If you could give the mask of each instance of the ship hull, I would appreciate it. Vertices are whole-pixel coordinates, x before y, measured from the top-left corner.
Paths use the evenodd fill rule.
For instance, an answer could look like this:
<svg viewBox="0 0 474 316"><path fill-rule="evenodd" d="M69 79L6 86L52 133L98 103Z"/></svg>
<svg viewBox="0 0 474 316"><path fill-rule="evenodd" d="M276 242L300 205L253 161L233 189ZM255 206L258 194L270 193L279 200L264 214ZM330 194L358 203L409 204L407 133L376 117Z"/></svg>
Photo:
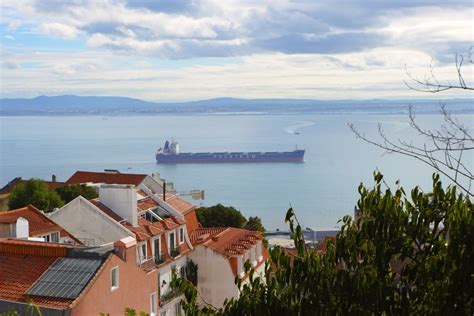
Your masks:
<svg viewBox="0 0 474 316"><path fill-rule="evenodd" d="M268 152L262 153L258 152L252 153L236 152L228 153L230 152L214 153L191 153L169 154L164 154L160 153L156 154L156 159L157 163L166 164L189 163L285 163L300 163L304 162L304 158L305 150L296 150L291 152Z"/></svg>

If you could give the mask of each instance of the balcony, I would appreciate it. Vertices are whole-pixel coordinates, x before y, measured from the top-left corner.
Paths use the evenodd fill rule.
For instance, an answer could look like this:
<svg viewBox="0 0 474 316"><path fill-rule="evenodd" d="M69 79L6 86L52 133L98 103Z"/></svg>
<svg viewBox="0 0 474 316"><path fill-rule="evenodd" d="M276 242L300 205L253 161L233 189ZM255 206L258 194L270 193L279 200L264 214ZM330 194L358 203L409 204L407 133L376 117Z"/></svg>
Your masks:
<svg viewBox="0 0 474 316"><path fill-rule="evenodd" d="M154 263L158 265L164 262L165 261L165 257L163 253L161 253L156 255L153 257Z"/></svg>
<svg viewBox="0 0 474 316"><path fill-rule="evenodd" d="M173 248L170 248L170 253L171 257L175 258L180 255L180 248L181 247L177 246Z"/></svg>
<svg viewBox="0 0 474 316"><path fill-rule="evenodd" d="M169 290L160 296L160 304L159 302L160 308L168 303L183 294L178 291L179 290Z"/></svg>

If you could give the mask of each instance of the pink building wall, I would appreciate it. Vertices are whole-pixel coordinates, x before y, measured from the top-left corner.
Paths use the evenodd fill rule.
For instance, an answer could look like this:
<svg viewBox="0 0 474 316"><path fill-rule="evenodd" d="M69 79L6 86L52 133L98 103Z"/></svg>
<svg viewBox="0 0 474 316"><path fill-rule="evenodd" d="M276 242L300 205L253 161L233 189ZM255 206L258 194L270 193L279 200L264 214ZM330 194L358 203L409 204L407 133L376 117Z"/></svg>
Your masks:
<svg viewBox="0 0 474 316"><path fill-rule="evenodd" d="M114 253L102 267L89 289L81 295L84 295L72 309L72 316L87 315L98 315L102 313L113 315L124 315L125 308L129 307L134 309L138 312L142 312L150 313L150 295L155 292L158 292L158 274L156 269L150 272L146 272L136 264L136 244L124 250L126 260L124 260ZM111 288L111 269L117 266L119 269L119 287L113 291ZM158 300L155 305L158 306Z"/></svg>

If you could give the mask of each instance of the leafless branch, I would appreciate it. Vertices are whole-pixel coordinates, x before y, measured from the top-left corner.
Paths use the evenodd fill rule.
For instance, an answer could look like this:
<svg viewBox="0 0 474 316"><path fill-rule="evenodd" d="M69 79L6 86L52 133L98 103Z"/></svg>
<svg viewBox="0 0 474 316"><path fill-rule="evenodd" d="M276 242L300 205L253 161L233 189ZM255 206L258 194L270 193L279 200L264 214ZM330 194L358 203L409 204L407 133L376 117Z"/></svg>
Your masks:
<svg viewBox="0 0 474 316"><path fill-rule="evenodd" d="M405 65L405 71L410 81L403 80L404 84L411 90L422 92L432 93L436 93L444 91L451 89L457 89L474 91L474 87L466 83L462 71L462 67L465 59L462 54L455 54L455 66L458 80L459 84L452 84L449 80L444 83L440 82L437 77L434 73L433 66L433 60L431 60L429 68L429 77L421 79L413 75L408 69L407 65ZM468 54L468 59L471 64L473 63L473 47L470 47Z"/></svg>

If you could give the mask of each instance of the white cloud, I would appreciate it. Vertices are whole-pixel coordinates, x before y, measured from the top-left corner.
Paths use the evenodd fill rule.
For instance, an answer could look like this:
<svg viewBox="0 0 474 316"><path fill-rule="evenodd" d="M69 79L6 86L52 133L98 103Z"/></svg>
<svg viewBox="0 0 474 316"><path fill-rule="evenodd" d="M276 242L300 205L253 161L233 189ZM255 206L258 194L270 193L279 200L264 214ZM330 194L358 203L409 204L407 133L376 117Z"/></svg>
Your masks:
<svg viewBox="0 0 474 316"><path fill-rule="evenodd" d="M375 49L355 54L342 54L330 59L326 55L303 54L263 54L247 56L218 65L209 65L206 60L190 65L161 66L152 58L137 59L133 56L120 56L105 52L69 53L47 53L10 56L10 60L19 64L26 61L38 64L37 68L7 69L3 70L4 91L8 91L10 97L30 95L32 91L40 91L46 94L53 87L58 94L111 95L130 96L150 100L191 100L227 96L251 98L306 98L329 99L355 98L416 97L426 97L426 95L409 91L402 81L407 78L403 64L416 65L409 69L421 77L429 71L430 56L413 50L403 49L394 49L389 47ZM435 70L441 80L456 80L455 65L440 65ZM459 92L448 93L442 96L470 96ZM30 78L28 86L21 84L25 78ZM472 68L466 68L466 74L472 73ZM116 65L127 65L118 69Z"/></svg>
<svg viewBox="0 0 474 316"><path fill-rule="evenodd" d="M60 23L52 22L54 23L44 23L39 26L39 30L44 33L51 36L55 37L59 37L65 39L75 39L80 33L80 31L76 28L72 26Z"/></svg>
<svg viewBox="0 0 474 316"><path fill-rule="evenodd" d="M13 52L4 58L2 78L4 85L3 92L16 96L27 95L32 91L60 91L73 94L124 95L156 100L198 99L225 96L256 98L280 97L311 98L358 98L420 96L407 90L402 81L406 77L404 66L423 77L428 69L430 60L434 57L438 75L447 80L456 80L456 73L452 61L452 52L470 48L465 43L472 43L474 9L470 3L462 1L455 7L441 0L380 2L363 0L326 2L281 0L275 1L219 1L205 0L197 2L171 1L166 8L160 1L129 1L121 0L29 1L3 0L3 24L12 29L16 40L4 48ZM27 33L31 37L38 33L62 39L66 49L69 39L80 39L85 45L75 52L62 53L41 49L39 54L31 53L38 48L26 41L21 42L15 32ZM201 59L207 57L222 57L219 59ZM29 79L28 87L24 86L25 78Z"/></svg>

